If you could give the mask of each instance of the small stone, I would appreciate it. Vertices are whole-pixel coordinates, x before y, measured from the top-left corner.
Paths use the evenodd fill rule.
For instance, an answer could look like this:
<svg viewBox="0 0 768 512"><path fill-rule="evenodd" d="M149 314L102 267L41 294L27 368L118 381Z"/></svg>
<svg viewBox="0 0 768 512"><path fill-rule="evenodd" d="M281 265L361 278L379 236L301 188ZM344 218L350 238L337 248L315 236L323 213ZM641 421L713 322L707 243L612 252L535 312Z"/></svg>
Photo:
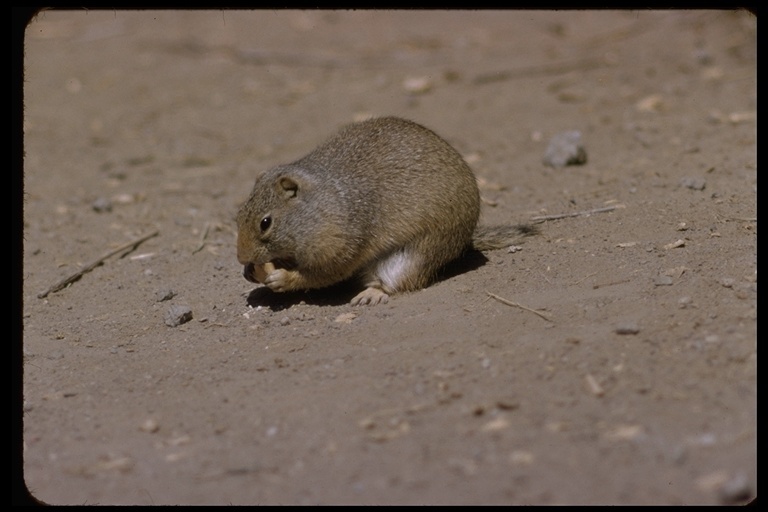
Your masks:
<svg viewBox="0 0 768 512"><path fill-rule="evenodd" d="M562 132L557 134L552 137L544 155L543 162L545 165L558 168L570 165L581 165L587 162L587 155L581 141L581 132L575 130Z"/></svg>
<svg viewBox="0 0 768 512"><path fill-rule="evenodd" d="M286 316L285 316L281 318L279 322L281 326L286 326L290 324L290 319Z"/></svg>
<svg viewBox="0 0 768 512"><path fill-rule="evenodd" d="M92 204L92 209L97 212L101 213L108 212L112 212L112 202L106 198L100 197L95 200Z"/></svg>
<svg viewBox="0 0 768 512"><path fill-rule="evenodd" d="M171 289L163 289L155 292L156 302L161 302L169 300L178 294Z"/></svg>
<svg viewBox="0 0 768 512"><path fill-rule="evenodd" d="M640 425L620 425L605 433L606 437L610 440L617 441L632 441L640 439L644 434L644 428Z"/></svg>
<svg viewBox="0 0 768 512"><path fill-rule="evenodd" d="M153 433L159 431L159 425L155 419L149 418L142 423L139 428L144 432Z"/></svg>
<svg viewBox="0 0 768 512"><path fill-rule="evenodd" d="M428 77L412 77L406 78L403 82L403 88L408 92L412 94L422 94L428 92L432 89L433 85L432 80Z"/></svg>
<svg viewBox="0 0 768 512"><path fill-rule="evenodd" d="M485 432L490 432L499 431L510 427L510 421L504 417L498 417L486 423L480 429Z"/></svg>
<svg viewBox="0 0 768 512"><path fill-rule="evenodd" d="M747 501L751 497L752 493L748 479L745 474L739 474L732 477L728 480L719 488L718 493L721 503L726 505L731 504L735 504Z"/></svg>
<svg viewBox="0 0 768 512"><path fill-rule="evenodd" d="M705 189L706 185L706 180L702 178L689 177L681 178L680 185L690 189L700 191Z"/></svg>
<svg viewBox="0 0 768 512"><path fill-rule="evenodd" d="M756 111L749 111L747 112L734 112L730 113L727 117L728 121L733 124L738 124L746 122L751 122L756 121Z"/></svg>
<svg viewBox="0 0 768 512"><path fill-rule="evenodd" d="M683 247L685 246L685 241L681 239L679 239L676 241L668 244L664 246L664 249L667 250Z"/></svg>
<svg viewBox="0 0 768 512"><path fill-rule="evenodd" d="M113 199L115 203L120 204L131 204L137 202L137 198L134 194L122 193L114 196Z"/></svg>
<svg viewBox="0 0 768 512"><path fill-rule="evenodd" d="M621 335L638 334L640 331L639 327L635 324L630 323L628 324L624 324L620 325L615 328L615 333Z"/></svg>
<svg viewBox="0 0 768 512"><path fill-rule="evenodd" d="M640 100L635 104L635 108L640 112L659 112L663 107L663 97L659 94L652 94Z"/></svg>
<svg viewBox="0 0 768 512"><path fill-rule="evenodd" d="M166 325L170 327L176 327L190 321L193 317L191 308L185 305L172 305L166 312L164 319Z"/></svg>

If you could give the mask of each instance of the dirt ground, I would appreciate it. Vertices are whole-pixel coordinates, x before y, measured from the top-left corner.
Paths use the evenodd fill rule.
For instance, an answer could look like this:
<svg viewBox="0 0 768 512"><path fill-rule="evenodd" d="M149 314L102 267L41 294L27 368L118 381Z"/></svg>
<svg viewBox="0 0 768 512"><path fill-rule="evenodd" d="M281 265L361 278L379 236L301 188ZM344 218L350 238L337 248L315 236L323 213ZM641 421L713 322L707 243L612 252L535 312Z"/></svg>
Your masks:
<svg viewBox="0 0 768 512"><path fill-rule="evenodd" d="M746 11L508 11L504 12L94 11L43 11L27 27L24 59L23 330L23 478L31 497L49 504L725 504L749 502L756 494L757 167L756 160L756 18ZM423 291L392 297L387 305L350 307L351 285L281 296L246 281L235 256L235 214L259 171L300 157L347 122L373 115L400 115L433 128L463 154L480 179L485 223L519 223L542 217L541 234L512 249L470 256L448 269L443 279ZM541 161L553 135L578 129L588 157L586 164L553 169ZM157 235L111 256L62 290L43 292L105 254L157 231ZM165 323L174 306L190 307L193 319L174 328Z"/></svg>

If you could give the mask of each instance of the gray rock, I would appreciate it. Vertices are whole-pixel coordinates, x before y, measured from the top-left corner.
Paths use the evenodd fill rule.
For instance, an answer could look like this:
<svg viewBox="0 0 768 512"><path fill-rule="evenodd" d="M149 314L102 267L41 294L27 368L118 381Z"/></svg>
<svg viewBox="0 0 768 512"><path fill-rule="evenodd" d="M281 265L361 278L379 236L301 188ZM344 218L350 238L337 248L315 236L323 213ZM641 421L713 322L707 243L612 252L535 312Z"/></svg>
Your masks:
<svg viewBox="0 0 768 512"><path fill-rule="evenodd" d="M108 212L112 212L112 203L109 199L102 197L98 197L92 204L92 209L97 212L101 213Z"/></svg>
<svg viewBox="0 0 768 512"><path fill-rule="evenodd" d="M156 302L161 302L169 300L176 296L176 292L171 289L160 289L155 292L155 298Z"/></svg>
<svg viewBox="0 0 768 512"><path fill-rule="evenodd" d="M543 163L548 166L553 167L562 167L570 165L581 165L587 162L587 153L581 141L581 132L575 131L569 131L561 132L553 136L545 152Z"/></svg>
<svg viewBox="0 0 768 512"><path fill-rule="evenodd" d="M167 326L172 327L176 327L190 321L193 317L191 307L184 305L171 305L165 314L164 321Z"/></svg>
<svg viewBox="0 0 768 512"><path fill-rule="evenodd" d="M684 177L686 178L681 179L680 184L683 186L693 190L704 190L706 186L706 180L702 178L688 177Z"/></svg>

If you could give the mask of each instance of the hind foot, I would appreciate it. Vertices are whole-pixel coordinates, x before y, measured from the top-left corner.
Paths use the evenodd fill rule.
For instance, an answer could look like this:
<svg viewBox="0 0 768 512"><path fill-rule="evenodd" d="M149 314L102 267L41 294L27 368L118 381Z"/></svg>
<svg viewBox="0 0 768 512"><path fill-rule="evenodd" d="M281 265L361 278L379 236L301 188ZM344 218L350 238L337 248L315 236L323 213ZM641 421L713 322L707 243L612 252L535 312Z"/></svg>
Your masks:
<svg viewBox="0 0 768 512"><path fill-rule="evenodd" d="M389 295L380 288L374 287L368 287L353 298L350 302L351 305L375 305L381 303L387 303L388 301Z"/></svg>

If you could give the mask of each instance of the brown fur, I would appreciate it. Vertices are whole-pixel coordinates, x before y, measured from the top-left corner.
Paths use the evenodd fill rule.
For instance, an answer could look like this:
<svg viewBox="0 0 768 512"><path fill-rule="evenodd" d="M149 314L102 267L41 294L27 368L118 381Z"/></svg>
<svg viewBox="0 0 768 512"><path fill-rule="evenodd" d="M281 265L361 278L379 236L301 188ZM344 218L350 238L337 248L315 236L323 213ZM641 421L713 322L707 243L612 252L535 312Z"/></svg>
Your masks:
<svg viewBox="0 0 768 512"><path fill-rule="evenodd" d="M323 287L357 276L367 288L352 300L354 304L385 302L389 294L420 289L431 283L439 269L472 247L482 250L507 246L533 229L525 226L477 227L480 210L480 199L475 177L458 152L433 132L413 122L393 117L384 117L348 125L325 143L296 162L276 167L258 177L251 194L238 213L238 260L245 266L245 277L255 281L253 268L272 261L278 268L267 274L264 283L276 292Z"/></svg>

